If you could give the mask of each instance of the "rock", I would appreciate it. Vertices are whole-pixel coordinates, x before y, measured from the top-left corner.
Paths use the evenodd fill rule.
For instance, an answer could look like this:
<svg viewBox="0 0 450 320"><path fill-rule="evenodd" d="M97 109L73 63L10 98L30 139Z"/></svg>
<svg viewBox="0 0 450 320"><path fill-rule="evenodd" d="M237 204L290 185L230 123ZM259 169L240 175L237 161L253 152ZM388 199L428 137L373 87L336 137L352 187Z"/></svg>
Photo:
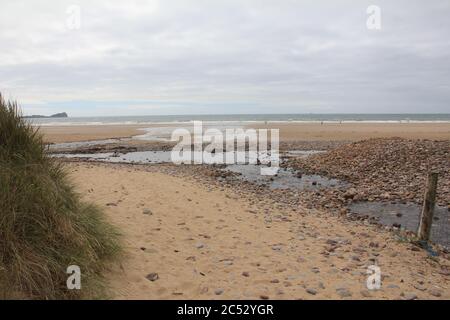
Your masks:
<svg viewBox="0 0 450 320"><path fill-rule="evenodd" d="M272 250L279 251L283 248L282 247L281 245L273 245L272 248Z"/></svg>
<svg viewBox="0 0 450 320"><path fill-rule="evenodd" d="M317 267L314 267L310 270L314 273L319 273L320 271L321 270Z"/></svg>
<svg viewBox="0 0 450 320"><path fill-rule="evenodd" d="M344 197L346 200L351 199L353 199L357 194L357 190L355 188L351 188L349 189L345 192Z"/></svg>
<svg viewBox="0 0 450 320"><path fill-rule="evenodd" d="M402 296L404 300L416 300L418 298L416 294L412 293L408 293L409 292L405 293L401 293L401 297Z"/></svg>
<svg viewBox="0 0 450 320"><path fill-rule="evenodd" d="M386 287L389 289L399 289L400 287L394 284L391 284Z"/></svg>
<svg viewBox="0 0 450 320"><path fill-rule="evenodd" d="M251 276L250 275L249 272L244 271L242 274L242 276L247 277Z"/></svg>
<svg viewBox="0 0 450 320"><path fill-rule="evenodd" d="M198 249L204 248L204 244L202 243L197 243L196 246L197 250Z"/></svg>
<svg viewBox="0 0 450 320"><path fill-rule="evenodd" d="M306 291L308 293L312 295L316 295L317 293L317 291L311 288L307 288Z"/></svg>
<svg viewBox="0 0 450 320"><path fill-rule="evenodd" d="M338 242L334 240L330 239L329 238L326 242L326 244L333 246L337 245Z"/></svg>
<svg viewBox="0 0 450 320"><path fill-rule="evenodd" d="M367 298L371 298L372 296L369 290L361 290L360 292L363 297Z"/></svg>
<svg viewBox="0 0 450 320"><path fill-rule="evenodd" d="M336 290L336 291L341 298L347 297L351 297L352 295L352 293L346 288L339 288L337 289Z"/></svg>
<svg viewBox="0 0 450 320"><path fill-rule="evenodd" d="M213 292L217 295L221 295L224 291L224 289L220 288L217 289Z"/></svg>
<svg viewBox="0 0 450 320"><path fill-rule="evenodd" d="M442 291L438 289L432 289L428 291L430 292L429 293L433 296L437 297L441 297L442 293Z"/></svg>
<svg viewBox="0 0 450 320"><path fill-rule="evenodd" d="M143 214L150 215L152 215L153 214L151 210L147 208L143 209Z"/></svg>
<svg viewBox="0 0 450 320"><path fill-rule="evenodd" d="M269 282L273 283L279 283L279 280L278 279L274 279Z"/></svg>
<svg viewBox="0 0 450 320"><path fill-rule="evenodd" d="M146 276L146 280L147 279L153 282L159 279L159 275L156 273L150 273Z"/></svg>
<svg viewBox="0 0 450 320"><path fill-rule="evenodd" d="M260 295L260 299L264 300L268 300L269 298L269 296L265 295Z"/></svg>
<svg viewBox="0 0 450 320"><path fill-rule="evenodd" d="M106 203L106 206L117 206L117 204L115 203Z"/></svg>
<svg viewBox="0 0 450 320"><path fill-rule="evenodd" d="M426 291L426 287L424 285L420 284L416 284L415 283L414 288L421 291Z"/></svg>

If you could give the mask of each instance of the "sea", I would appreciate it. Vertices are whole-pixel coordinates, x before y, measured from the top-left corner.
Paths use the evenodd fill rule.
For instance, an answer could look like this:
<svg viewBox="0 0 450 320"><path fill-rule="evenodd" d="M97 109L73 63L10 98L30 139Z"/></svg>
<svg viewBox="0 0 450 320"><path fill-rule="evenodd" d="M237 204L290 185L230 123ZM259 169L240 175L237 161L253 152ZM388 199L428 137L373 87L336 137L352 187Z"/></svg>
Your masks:
<svg viewBox="0 0 450 320"><path fill-rule="evenodd" d="M202 121L210 124L219 123L238 123L243 124L257 122L278 122L333 123L419 123L450 123L450 113L445 114L238 114L216 115L160 115L138 116L107 116L85 117L49 118L40 118L28 119L32 124L40 126L83 125L117 125L121 124L126 125L167 124L188 123L195 121Z"/></svg>

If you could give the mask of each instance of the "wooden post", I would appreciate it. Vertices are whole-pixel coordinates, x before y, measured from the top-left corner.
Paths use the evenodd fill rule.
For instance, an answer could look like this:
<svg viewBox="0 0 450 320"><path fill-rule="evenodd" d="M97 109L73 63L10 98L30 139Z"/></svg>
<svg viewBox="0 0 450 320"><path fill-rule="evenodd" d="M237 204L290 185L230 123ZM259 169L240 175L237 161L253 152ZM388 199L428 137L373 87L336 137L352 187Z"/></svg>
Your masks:
<svg viewBox="0 0 450 320"><path fill-rule="evenodd" d="M431 228L432 224L435 205L436 194L438 177L438 173L432 172L428 174L428 179L427 188L425 192L422 211L421 213L418 231L417 233L420 241L428 241L430 237Z"/></svg>

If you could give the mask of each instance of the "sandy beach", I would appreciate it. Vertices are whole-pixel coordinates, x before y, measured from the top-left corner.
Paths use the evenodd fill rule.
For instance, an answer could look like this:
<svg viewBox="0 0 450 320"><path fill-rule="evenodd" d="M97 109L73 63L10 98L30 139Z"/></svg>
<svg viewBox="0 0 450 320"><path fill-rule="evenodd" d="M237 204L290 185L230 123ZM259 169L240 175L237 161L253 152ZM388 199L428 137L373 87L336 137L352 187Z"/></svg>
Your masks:
<svg viewBox="0 0 450 320"><path fill-rule="evenodd" d="M48 143L75 142L79 141L100 140L116 138L128 138L143 133L138 129L141 129L150 126L130 125L91 125L89 126L75 125L73 126L46 126L40 127L40 131L44 136L44 141Z"/></svg>
<svg viewBox="0 0 450 320"><path fill-rule="evenodd" d="M121 299L370 299L446 299L450 298L449 262L443 258L429 259L425 251L416 249L409 244L399 242L390 233L362 223L351 222L319 212L302 208L295 210L279 209L276 202L260 199L256 194L253 199L245 198L236 190L205 184L195 177L181 177L174 172L160 171L155 167L148 171L142 166L80 163L68 165L72 176L84 197L104 207L110 220L121 229L124 235L127 255L120 267L113 269L107 276L110 281L112 298ZM381 290L370 291L366 289L367 265L373 265L375 260L381 269L383 282Z"/></svg>
<svg viewBox="0 0 450 320"><path fill-rule="evenodd" d="M159 165L138 165L74 162L67 163L71 175L83 197L103 207L108 217L123 232L126 249L126 257L119 267L112 267L107 275L112 299L450 299L450 262L445 254L431 260L426 251L400 239L392 231L362 221L347 219L341 214L333 214L331 203L347 195L313 193L275 192L268 190L247 188L245 184L227 185L187 166ZM450 124L319 124L260 125L265 128L280 128L282 142L304 141L341 142L383 137L448 140L450 135ZM54 142L129 137L141 133L140 126L71 126L67 127L42 127L46 141ZM382 276L382 289L368 290L366 284L368 268L371 264L380 267Z"/></svg>
<svg viewBox="0 0 450 320"><path fill-rule="evenodd" d="M290 142L299 140L306 141L353 141L371 138L382 138L397 137L415 139L427 139L446 140L450 139L450 123L355 123L325 123L322 125L318 123L273 123L266 125L262 123L249 125L245 128L264 129L280 129L280 141ZM40 132L44 134L45 141L51 143L82 141L116 138L126 138L141 134L143 128L158 127L155 123L154 125L97 125L81 126L77 125L69 126L44 126L40 128ZM190 127L186 125L170 125L175 128L180 127Z"/></svg>
<svg viewBox="0 0 450 320"><path fill-rule="evenodd" d="M280 141L287 141L305 140L310 141L354 141L372 138L386 138L397 137L411 139L427 139L446 140L450 139L450 123L341 123L324 123L323 125L316 123L287 124L283 123L272 123L274 124L252 126L253 128L276 129L280 129Z"/></svg>

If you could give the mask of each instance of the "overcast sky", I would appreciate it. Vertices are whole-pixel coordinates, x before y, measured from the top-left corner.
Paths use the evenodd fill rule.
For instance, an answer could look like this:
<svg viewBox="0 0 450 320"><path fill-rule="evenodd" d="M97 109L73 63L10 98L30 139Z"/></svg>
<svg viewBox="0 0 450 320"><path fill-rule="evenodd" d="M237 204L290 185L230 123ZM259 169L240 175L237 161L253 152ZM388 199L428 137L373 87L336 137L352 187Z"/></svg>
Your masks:
<svg viewBox="0 0 450 320"><path fill-rule="evenodd" d="M5 97L19 100L26 114L48 114L65 111L73 116L112 115L263 113L450 113L450 0L376 0L308 1L286 0L271 1L219 0L141 0L58 0L0 0L0 90ZM381 30L369 30L366 25L368 6L374 4L381 8ZM81 7L81 24L79 29L70 28L73 14L66 12L72 4Z"/></svg>

